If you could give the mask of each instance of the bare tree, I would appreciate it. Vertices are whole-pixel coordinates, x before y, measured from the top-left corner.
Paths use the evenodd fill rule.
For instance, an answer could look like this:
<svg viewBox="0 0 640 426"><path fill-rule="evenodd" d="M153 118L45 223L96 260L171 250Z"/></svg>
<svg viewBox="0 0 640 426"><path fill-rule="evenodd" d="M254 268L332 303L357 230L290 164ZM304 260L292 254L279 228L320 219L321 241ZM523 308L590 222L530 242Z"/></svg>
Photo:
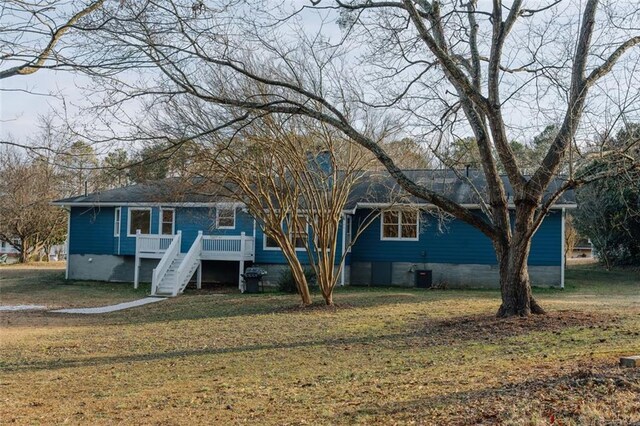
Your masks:
<svg viewBox="0 0 640 426"><path fill-rule="evenodd" d="M202 149L197 153L202 171L198 182L216 192L221 193L243 204L262 228L270 245L279 247L290 268L303 304L308 305L312 302L303 264L308 263L315 273L318 285L326 304L333 305L333 290L340 280L349 248L376 215L372 215L351 232L351 239L345 242L345 247L339 250L340 230L346 225L344 211L353 188L365 178L371 178L372 174L365 171L374 159L364 154L363 149L345 142L334 128L302 117L292 118L269 115L255 119L250 126L242 126L229 140L215 134L200 141ZM183 118L188 120L194 117L183 110ZM300 251L306 252L306 260L300 260Z"/></svg>
<svg viewBox="0 0 640 426"><path fill-rule="evenodd" d="M568 214L565 219L565 250L563 254L565 258L565 260L572 255L573 252L579 239L578 233L573 223L573 216L570 214Z"/></svg>
<svg viewBox="0 0 640 426"><path fill-rule="evenodd" d="M0 154L0 240L8 242L18 250L20 262L27 262L44 250L65 240L66 232L66 213L49 203L58 197L57 180L54 172L50 165L43 161L29 159L21 155L17 150L7 147ZM44 256L49 256L47 251Z"/></svg>
<svg viewBox="0 0 640 426"><path fill-rule="evenodd" d="M497 314L502 317L545 312L532 296L527 264L532 238L550 209L563 193L592 179L588 176L570 173L556 186L563 158L571 154L574 142L589 125L614 127L624 114L634 114L639 96L638 57L640 10L632 3L610 1L601 8L598 0L571 3L551 2L539 7L529 7L519 0L506 5L497 0L486 6L477 2L412 0L386 1L358 0L315 1L298 9L286 2L279 7L252 1L239 2L221 0L207 5L186 0L162 1L147 0L119 8L102 8L100 31L88 33L94 53L107 48L142 64L145 79L117 81L105 91L110 108L131 100L148 99L151 107L179 98L191 98L207 104L235 109L237 117L250 118L261 112L305 116L334 127L352 141L371 151L405 190L480 230L493 244L499 266L502 303ZM379 143L398 131L429 142L434 153L453 137L472 136L480 157L485 186L477 189L481 196L482 215L407 177ZM551 122L560 123L540 163L530 175L524 174L510 142ZM115 82L109 70L106 82ZM604 122L590 121L603 116Z"/></svg>

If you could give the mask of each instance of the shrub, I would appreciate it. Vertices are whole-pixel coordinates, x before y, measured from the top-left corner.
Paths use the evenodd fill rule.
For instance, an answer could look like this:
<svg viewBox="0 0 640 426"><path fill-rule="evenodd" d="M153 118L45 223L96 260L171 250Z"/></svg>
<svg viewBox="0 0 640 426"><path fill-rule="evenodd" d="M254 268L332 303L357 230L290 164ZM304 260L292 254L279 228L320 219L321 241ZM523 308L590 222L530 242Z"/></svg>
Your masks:
<svg viewBox="0 0 640 426"><path fill-rule="evenodd" d="M278 287L279 291L289 293L297 293L297 289L294 277L292 272L290 268L282 271L277 282ZM315 273L312 268L305 268L304 273L308 284L310 289L315 282Z"/></svg>

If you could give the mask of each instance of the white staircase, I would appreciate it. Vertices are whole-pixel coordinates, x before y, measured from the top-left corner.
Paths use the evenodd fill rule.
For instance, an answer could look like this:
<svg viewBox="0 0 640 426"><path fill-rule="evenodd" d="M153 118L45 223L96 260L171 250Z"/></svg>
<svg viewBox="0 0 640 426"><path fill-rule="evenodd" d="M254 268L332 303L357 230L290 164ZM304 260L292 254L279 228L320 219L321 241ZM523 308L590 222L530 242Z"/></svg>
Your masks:
<svg viewBox="0 0 640 426"><path fill-rule="evenodd" d="M200 232L198 236L187 253L180 253L181 234L178 233L154 270L153 273L151 294L154 296L174 297L183 292L195 272L200 265L200 257L202 241L202 233Z"/></svg>

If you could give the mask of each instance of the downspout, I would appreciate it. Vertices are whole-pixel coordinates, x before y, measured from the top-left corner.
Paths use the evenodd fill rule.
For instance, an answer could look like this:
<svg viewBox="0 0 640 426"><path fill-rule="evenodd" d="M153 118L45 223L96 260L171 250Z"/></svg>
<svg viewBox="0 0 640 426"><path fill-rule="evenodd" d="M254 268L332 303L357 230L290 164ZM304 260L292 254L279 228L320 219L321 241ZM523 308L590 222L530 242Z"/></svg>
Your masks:
<svg viewBox="0 0 640 426"><path fill-rule="evenodd" d="M342 242L341 259L343 262L341 270L341 286L345 286L345 276L346 260L345 256L346 234L346 215L343 214L342 227Z"/></svg>
<svg viewBox="0 0 640 426"><path fill-rule="evenodd" d="M565 219L566 213L565 208L562 208L561 216L561 273L560 288L564 290L565 284L565 262L566 254L565 249L566 251L565 240Z"/></svg>
<svg viewBox="0 0 640 426"><path fill-rule="evenodd" d="M66 257L65 276L65 280L69 280L69 275L70 253L70 233L71 211L71 207L67 208L64 209L68 212L67 229L67 237L65 245L66 245Z"/></svg>
<svg viewBox="0 0 640 426"><path fill-rule="evenodd" d="M256 263L256 253L257 249L256 244L257 244L256 235L256 221L254 217L253 219L253 230L252 234L253 238L253 262L254 266Z"/></svg>
<svg viewBox="0 0 640 426"><path fill-rule="evenodd" d="M122 207L120 207L119 220L119 226L117 240L117 255L120 256L121 249L121 245L122 221Z"/></svg>

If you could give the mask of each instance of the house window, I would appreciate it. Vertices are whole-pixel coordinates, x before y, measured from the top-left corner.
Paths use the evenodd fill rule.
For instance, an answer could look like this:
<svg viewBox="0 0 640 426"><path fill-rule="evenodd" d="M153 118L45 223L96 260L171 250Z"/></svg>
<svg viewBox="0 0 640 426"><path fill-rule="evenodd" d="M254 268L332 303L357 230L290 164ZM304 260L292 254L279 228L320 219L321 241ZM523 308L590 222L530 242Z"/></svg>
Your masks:
<svg viewBox="0 0 640 426"><path fill-rule="evenodd" d="M173 235L175 232L175 209L161 209L161 213L160 234L165 235Z"/></svg>
<svg viewBox="0 0 640 426"><path fill-rule="evenodd" d="M293 244L296 249L305 248L308 240L308 222L307 218L303 216L299 216L297 221L294 223L292 223L292 228L290 234L291 240Z"/></svg>
<svg viewBox="0 0 640 426"><path fill-rule="evenodd" d="M231 229L235 228L235 208L216 208L216 227L219 229Z"/></svg>
<svg viewBox="0 0 640 426"><path fill-rule="evenodd" d="M276 240L273 238L265 234L264 244L264 248L267 249L280 249L280 248Z"/></svg>
<svg viewBox="0 0 640 426"><path fill-rule="evenodd" d="M128 236L136 236L136 230L140 230L141 234L150 234L151 226L151 209L134 208L130 210L128 218Z"/></svg>
<svg viewBox="0 0 640 426"><path fill-rule="evenodd" d="M303 216L299 216L297 223L291 225L291 231L289 232L289 236L296 250L301 250L305 249L305 245L308 240L308 230L309 226L307 218ZM264 250L279 250L281 249L276 240L265 233L264 236Z"/></svg>
<svg viewBox="0 0 640 426"><path fill-rule="evenodd" d="M381 224L381 236L383 240L398 240L402 239L411 240L418 240L418 214L414 211L388 211L383 212Z"/></svg>
<svg viewBox="0 0 640 426"><path fill-rule="evenodd" d="M121 210L120 206L115 208L114 217L114 234L115 238L120 236L121 222Z"/></svg>

